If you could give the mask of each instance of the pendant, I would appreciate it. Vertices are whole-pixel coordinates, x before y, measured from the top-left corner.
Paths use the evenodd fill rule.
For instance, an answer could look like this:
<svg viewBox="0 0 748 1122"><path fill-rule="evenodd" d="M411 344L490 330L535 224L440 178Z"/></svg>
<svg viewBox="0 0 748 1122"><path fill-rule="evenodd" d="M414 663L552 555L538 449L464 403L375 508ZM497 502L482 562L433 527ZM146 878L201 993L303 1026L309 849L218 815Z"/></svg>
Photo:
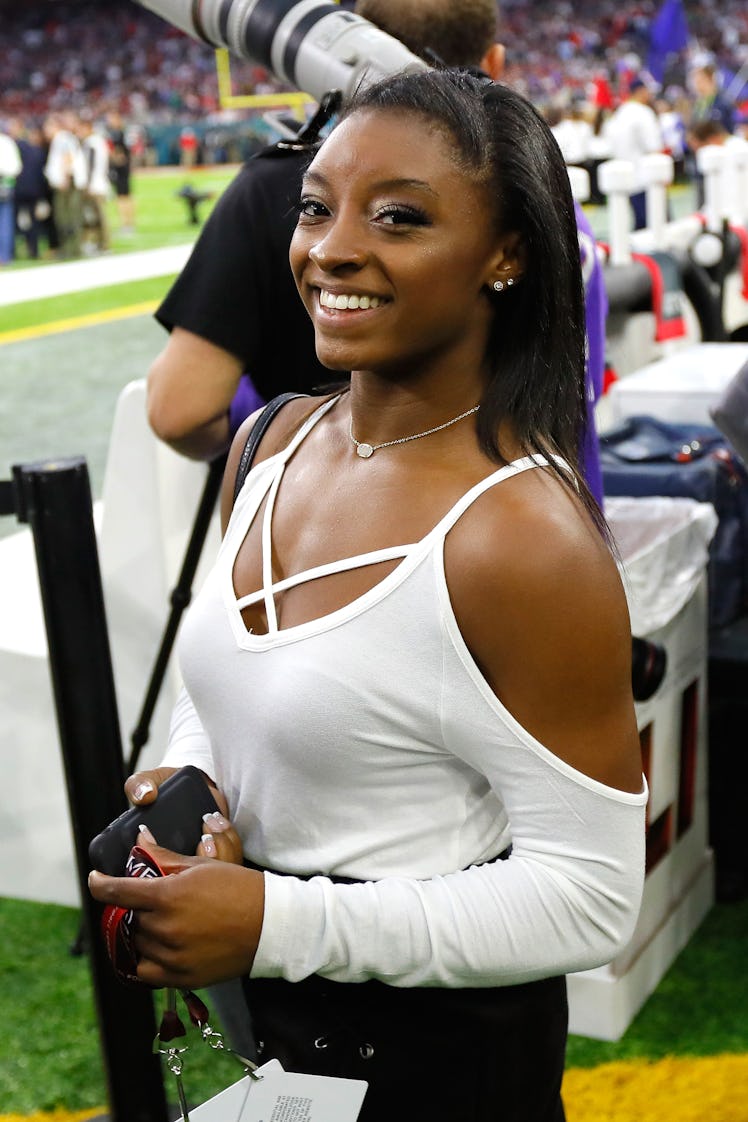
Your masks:
<svg viewBox="0 0 748 1122"><path fill-rule="evenodd" d="M356 447L356 452L359 457L364 458L369 458L373 455L374 447L367 443L359 443Z"/></svg>

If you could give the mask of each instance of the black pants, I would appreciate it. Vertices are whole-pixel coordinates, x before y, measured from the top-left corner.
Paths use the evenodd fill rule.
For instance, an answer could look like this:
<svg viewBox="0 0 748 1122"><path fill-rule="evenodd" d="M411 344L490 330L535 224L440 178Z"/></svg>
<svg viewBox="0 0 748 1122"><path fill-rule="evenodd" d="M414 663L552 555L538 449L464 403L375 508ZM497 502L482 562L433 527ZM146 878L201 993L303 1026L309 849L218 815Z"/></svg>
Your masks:
<svg viewBox="0 0 748 1122"><path fill-rule="evenodd" d="M336 983L314 976L296 984L280 979L246 979L245 986L257 1039L262 1042L260 1062L277 1057L286 1070L367 1080L369 1086L358 1122L565 1122L560 1094L567 1030L566 978L558 977L520 985L487 989L394 988L375 980L357 984Z"/></svg>

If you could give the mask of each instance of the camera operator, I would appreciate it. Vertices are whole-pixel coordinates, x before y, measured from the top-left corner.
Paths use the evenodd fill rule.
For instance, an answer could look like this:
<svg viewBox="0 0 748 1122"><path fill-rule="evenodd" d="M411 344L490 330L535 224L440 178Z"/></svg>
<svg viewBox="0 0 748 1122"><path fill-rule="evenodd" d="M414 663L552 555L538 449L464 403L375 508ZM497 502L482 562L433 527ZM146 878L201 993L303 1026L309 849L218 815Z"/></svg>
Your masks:
<svg viewBox="0 0 748 1122"><path fill-rule="evenodd" d="M316 358L312 326L296 292L288 262L288 250L296 221L302 171L311 157L309 146L296 149L274 147L249 160L219 200L204 227L187 264L155 315L159 322L171 332L167 344L148 372L148 413L153 431L179 452L197 459L211 459L224 452L238 423L262 401L284 391L307 392L331 379ZM496 79L502 73L504 50L494 39L496 28L495 0L472 0L453 7L434 0L359 0L354 10L419 54L429 48L447 64L479 66ZM251 382L241 377L244 370L251 375Z"/></svg>

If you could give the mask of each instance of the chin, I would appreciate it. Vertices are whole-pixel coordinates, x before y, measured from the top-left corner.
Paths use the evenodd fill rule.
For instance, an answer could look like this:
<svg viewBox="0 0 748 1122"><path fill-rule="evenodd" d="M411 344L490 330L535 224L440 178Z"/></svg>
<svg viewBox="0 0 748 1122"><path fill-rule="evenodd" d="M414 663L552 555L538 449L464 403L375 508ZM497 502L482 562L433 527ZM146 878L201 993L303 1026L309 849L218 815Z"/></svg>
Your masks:
<svg viewBox="0 0 748 1122"><path fill-rule="evenodd" d="M343 359L336 356L326 355L323 351L317 350L317 357L320 364L333 373L338 373L348 375L353 367Z"/></svg>
<svg viewBox="0 0 748 1122"><path fill-rule="evenodd" d="M335 372L346 373L361 366L358 355L352 349L322 340L318 340L316 346L316 352L319 362L328 369Z"/></svg>

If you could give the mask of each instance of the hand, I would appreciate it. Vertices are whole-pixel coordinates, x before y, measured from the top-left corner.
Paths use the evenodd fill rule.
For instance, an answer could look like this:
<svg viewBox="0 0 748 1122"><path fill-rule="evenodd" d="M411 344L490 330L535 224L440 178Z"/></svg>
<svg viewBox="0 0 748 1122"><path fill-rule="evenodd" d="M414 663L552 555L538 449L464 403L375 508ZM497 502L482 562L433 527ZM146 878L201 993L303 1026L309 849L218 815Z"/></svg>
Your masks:
<svg viewBox="0 0 748 1122"><path fill-rule="evenodd" d="M146 806L153 802L157 797L159 787L172 775L179 769L171 767L160 767L152 770L134 773L125 781L124 790L129 802L136 806ZM213 780L203 773L206 782L223 815L228 816L229 812L227 802L224 795L216 786Z"/></svg>
<svg viewBox="0 0 748 1122"><path fill-rule="evenodd" d="M89 875L89 888L94 898L103 903L134 909L136 916L135 946L139 957L137 972L139 980L152 987L198 988L249 973L261 934L264 909L264 879L261 873L227 861L198 857L187 857L159 847L143 837L141 843L153 856L166 875L157 879L109 877L94 871Z"/></svg>

